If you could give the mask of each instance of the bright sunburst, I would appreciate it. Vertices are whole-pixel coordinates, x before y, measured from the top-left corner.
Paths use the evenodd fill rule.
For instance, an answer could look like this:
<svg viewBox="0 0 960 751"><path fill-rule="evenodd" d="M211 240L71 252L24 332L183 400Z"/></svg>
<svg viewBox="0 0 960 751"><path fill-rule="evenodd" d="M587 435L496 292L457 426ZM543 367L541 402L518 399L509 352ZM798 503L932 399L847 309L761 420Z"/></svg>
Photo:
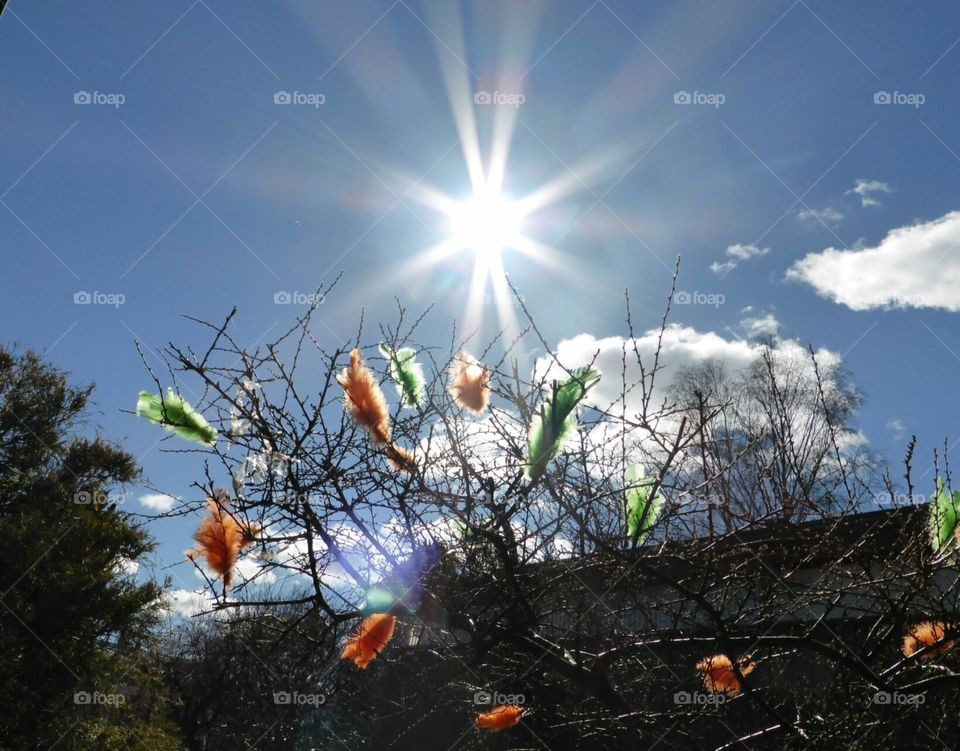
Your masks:
<svg viewBox="0 0 960 751"><path fill-rule="evenodd" d="M523 239L521 234L523 215L520 205L512 201L493 186L483 185L472 197L449 208L451 240L458 248L474 250L482 260L488 260L505 249L514 248L522 244Z"/></svg>
<svg viewBox="0 0 960 751"><path fill-rule="evenodd" d="M467 58L458 14L454 9L448 19L432 19L449 32L439 50L442 70L471 192L460 200L420 177L398 174L401 199L416 202L437 212L438 243L406 257L401 271L389 278L394 285L401 278L416 279L456 254L473 253L474 263L465 302L462 331L477 331L488 312L494 313L502 331L519 331L511 284L524 280L529 287L535 269L564 275L579 286L591 283L588 277L573 274L558 248L546 245L535 239L538 212L584 190L614 166L622 162L631 149L622 144L582 158L569 165L561 161L559 175L520 194L510 195L504 188L508 175L508 159L519 111L512 106L492 107L480 111L475 107L473 85L462 62ZM522 90L523 50L511 50L494 89L518 92ZM480 144L480 116L490 125L490 144L485 154ZM515 264L519 257L524 258L518 274L509 282L505 263ZM563 231L568 233L584 214ZM539 136L533 138L546 148Z"/></svg>

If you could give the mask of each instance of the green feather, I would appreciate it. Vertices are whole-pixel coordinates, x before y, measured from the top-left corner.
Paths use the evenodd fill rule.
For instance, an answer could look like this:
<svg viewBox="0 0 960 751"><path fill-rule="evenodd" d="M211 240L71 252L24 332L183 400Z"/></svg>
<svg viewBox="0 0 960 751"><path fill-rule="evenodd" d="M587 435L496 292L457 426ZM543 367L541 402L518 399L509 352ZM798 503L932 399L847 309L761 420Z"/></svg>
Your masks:
<svg viewBox="0 0 960 751"><path fill-rule="evenodd" d="M600 371L594 368L582 367L574 370L571 376L561 384L554 382L552 394L543 402L540 412L533 418L530 426L526 467L527 474L533 482L541 478L550 462L560 455L566 443L576 430L575 409L590 389L600 378Z"/></svg>
<svg viewBox="0 0 960 751"><path fill-rule="evenodd" d="M931 504L931 513L929 518L931 543L936 552L949 548L954 542L954 533L958 520L958 510L960 510L960 491L951 494L945 487L942 479L938 477L936 493Z"/></svg>
<svg viewBox="0 0 960 751"><path fill-rule="evenodd" d="M416 350L409 348L401 348L397 350L393 350L382 344L378 346L382 355L390 360L391 376L395 382L403 406L410 407L421 407L424 401L425 379L422 365L415 362Z"/></svg>
<svg viewBox="0 0 960 751"><path fill-rule="evenodd" d="M188 440L211 446L215 444L218 436L217 431L181 397L175 394L171 388L165 398L145 391L140 392L136 410L136 414Z"/></svg>
<svg viewBox="0 0 960 751"><path fill-rule="evenodd" d="M624 480L626 499L628 541L633 545L640 545L645 542L662 511L665 504L665 497L659 493L652 495L655 479L645 477L641 465L632 465L625 473Z"/></svg>

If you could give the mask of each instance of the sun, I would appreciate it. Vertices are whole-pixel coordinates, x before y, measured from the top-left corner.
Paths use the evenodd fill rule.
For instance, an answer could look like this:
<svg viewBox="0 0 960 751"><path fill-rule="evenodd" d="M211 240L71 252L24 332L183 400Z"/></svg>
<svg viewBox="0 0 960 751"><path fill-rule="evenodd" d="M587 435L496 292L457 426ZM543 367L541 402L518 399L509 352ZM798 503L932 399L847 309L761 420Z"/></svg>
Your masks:
<svg viewBox="0 0 960 751"><path fill-rule="evenodd" d="M519 205L492 187L482 186L468 199L451 207L449 212L451 239L453 245L463 250L472 250L481 258L497 257L504 250L516 247L522 240L522 227L523 213Z"/></svg>

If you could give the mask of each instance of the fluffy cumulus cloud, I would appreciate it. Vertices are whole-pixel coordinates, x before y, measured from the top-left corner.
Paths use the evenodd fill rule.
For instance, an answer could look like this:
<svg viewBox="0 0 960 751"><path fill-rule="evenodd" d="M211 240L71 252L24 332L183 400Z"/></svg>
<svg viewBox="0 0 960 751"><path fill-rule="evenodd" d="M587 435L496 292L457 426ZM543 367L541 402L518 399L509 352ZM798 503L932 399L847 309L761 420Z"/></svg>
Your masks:
<svg viewBox="0 0 960 751"><path fill-rule="evenodd" d="M877 246L850 250L840 250L832 247L823 251L809 254L794 264L787 273L788 279L804 282L814 287L819 294L854 310L866 310L878 308L941 308L952 312L960 311L960 212L953 211L935 220L892 229Z"/></svg>
<svg viewBox="0 0 960 751"><path fill-rule="evenodd" d="M780 329L780 324L777 318L771 313L760 314L749 306L740 312L746 316L739 322L739 327L746 337L750 339L777 337Z"/></svg>
<svg viewBox="0 0 960 751"><path fill-rule="evenodd" d="M723 274L727 273L735 268L743 262L747 261L755 257L767 255L770 251L770 247L762 247L752 244L742 244L738 243L727 247L724 261L711 264L710 268L714 273Z"/></svg>
<svg viewBox="0 0 960 751"><path fill-rule="evenodd" d="M166 494L154 493L149 493L140 496L139 501L145 507L154 511L161 512L167 512L171 510L174 504L176 499Z"/></svg>
<svg viewBox="0 0 960 751"><path fill-rule="evenodd" d="M659 330L651 330L633 340L616 337L598 338L585 333L559 343L556 352L557 359L566 369L594 363L604 375L585 400L586 404L617 416L624 408L629 419L643 412L643 389L638 385L643 378L637 360L638 352L646 370L648 382L660 336ZM709 361L720 364L732 380L747 370L764 349L765 344L736 338L726 338L713 332L702 332L690 327L671 325L664 330L660 358L654 386L650 390L648 419L655 429L669 435L678 428L678 419L668 409L679 377L685 371ZM627 438L617 420L604 420L591 428L586 438L592 453L594 466L591 471L607 475L623 464L625 448L630 460L655 465L662 460L663 446L641 431L633 431ZM814 387L816 374L807 349L797 341L773 337L770 341L770 351L775 361ZM815 352L825 391L829 395L836 386L835 376L841 364L840 356L824 348ZM537 377L563 379L564 371L550 358L541 358L537 364ZM667 409L662 416L658 414L666 404ZM622 399L625 381L627 394ZM624 379L624 355L626 362Z"/></svg>
<svg viewBox="0 0 960 751"><path fill-rule="evenodd" d="M587 397L586 403L602 409L619 408L623 387L623 358L626 351L626 388L641 379L636 357L637 352L649 370L652 366L659 338L659 330L652 330L633 340L617 337L597 338L589 334L582 334L560 342L556 351L556 357L567 369L585 365L593 360L603 376ZM749 366L757 351L756 346L742 340L729 340L713 332L700 332L690 327L671 325L664 332L659 369L650 403L657 408L670 392L678 374L688 367L713 359L723 362L730 374L734 375ZM547 378L564 378L563 371L549 358L541 358L536 365L538 378L549 372ZM638 414L642 408L643 393L639 386L632 389L626 398L627 414Z"/></svg>
<svg viewBox="0 0 960 751"><path fill-rule="evenodd" d="M210 611L214 603L213 599L209 592L201 589L196 590L174 589L167 594L165 605L167 611L171 614L186 617L192 617L202 613Z"/></svg>
<svg viewBox="0 0 960 751"><path fill-rule="evenodd" d="M880 206L882 202L874 195L880 193L890 193L893 191L887 183L877 180L858 179L853 188L847 191L846 194L855 194L860 196L862 207L876 206Z"/></svg>

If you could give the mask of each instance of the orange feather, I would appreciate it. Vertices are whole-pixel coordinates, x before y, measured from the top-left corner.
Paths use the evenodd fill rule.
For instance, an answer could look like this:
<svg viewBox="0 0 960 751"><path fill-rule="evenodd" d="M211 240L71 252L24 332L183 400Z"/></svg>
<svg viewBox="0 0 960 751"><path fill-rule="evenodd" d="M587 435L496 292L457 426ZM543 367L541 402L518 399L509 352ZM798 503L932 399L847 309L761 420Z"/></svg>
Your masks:
<svg viewBox="0 0 960 751"><path fill-rule="evenodd" d="M193 537L199 546L187 555L192 559L198 555L203 557L208 565L224 582L225 588L231 588L233 581L233 570L241 551L253 543L254 539L260 530L259 526L244 524L237 521L226 509L230 502L229 496L223 491L218 491L214 497L208 499L209 516L204 519Z"/></svg>
<svg viewBox="0 0 960 751"><path fill-rule="evenodd" d="M489 403L491 375L488 368L480 363L473 357L466 353L460 353L455 357L451 367L451 384L449 390L457 405L476 414L482 414L487 408Z"/></svg>
<svg viewBox="0 0 960 751"><path fill-rule="evenodd" d="M528 710L528 708L515 705L500 705L488 712L478 714L475 724L478 729L487 730L491 732L498 732L517 725Z"/></svg>
<svg viewBox="0 0 960 751"><path fill-rule="evenodd" d="M352 659L358 668L365 669L385 647L393 635L397 618L389 614L374 614L364 619L354 635L347 642L340 659Z"/></svg>
<svg viewBox="0 0 960 751"><path fill-rule="evenodd" d="M956 640L943 641L949 628L946 623L926 621L913 625L903 640L903 653L906 657L910 657L926 647L942 642L938 647L926 650L919 658L924 661L928 661L940 656L947 652L956 644Z"/></svg>
<svg viewBox="0 0 960 751"><path fill-rule="evenodd" d="M408 450L393 443L389 443L386 448L386 455L392 466L396 469L402 472L409 473L418 465L415 456Z"/></svg>
<svg viewBox="0 0 960 751"><path fill-rule="evenodd" d="M374 445L385 445L389 443L391 434L388 406L384 395L372 371L364 365L360 350L355 348L350 354L350 366L337 376L337 380L347 395L347 406L357 424L368 430Z"/></svg>
<svg viewBox="0 0 960 751"><path fill-rule="evenodd" d="M732 663L728 656L722 654L702 659L698 662L696 667L702 678L706 689L713 693L722 693L732 697L736 696L742 691L742 685L734 671ZM748 656L742 658L737 662L741 673L744 677L753 672L755 665Z"/></svg>

